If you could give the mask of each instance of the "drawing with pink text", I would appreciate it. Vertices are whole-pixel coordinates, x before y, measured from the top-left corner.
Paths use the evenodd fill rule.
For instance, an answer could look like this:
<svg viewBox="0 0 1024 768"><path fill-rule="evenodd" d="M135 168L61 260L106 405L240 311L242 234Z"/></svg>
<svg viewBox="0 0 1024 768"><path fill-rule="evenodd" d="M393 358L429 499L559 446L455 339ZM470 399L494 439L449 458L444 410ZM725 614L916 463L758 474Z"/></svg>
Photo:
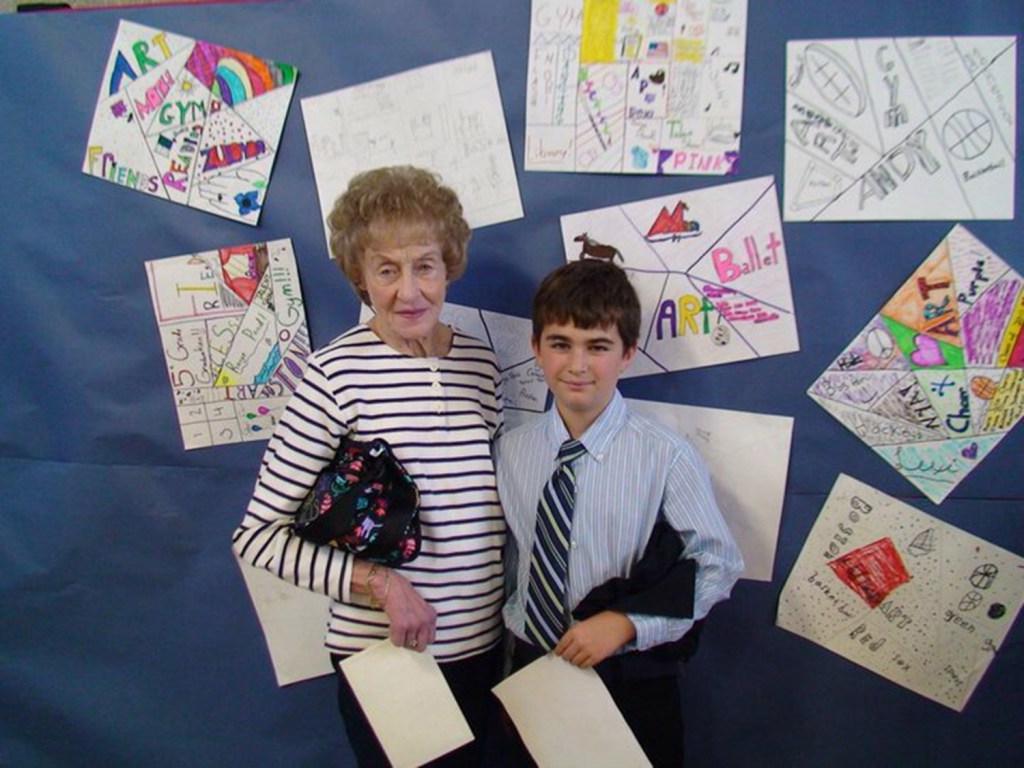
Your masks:
<svg viewBox="0 0 1024 768"><path fill-rule="evenodd" d="M298 71L293 66L259 58L248 53L126 21L120 22L104 74L82 168L84 173L144 193L253 226L258 224Z"/></svg>

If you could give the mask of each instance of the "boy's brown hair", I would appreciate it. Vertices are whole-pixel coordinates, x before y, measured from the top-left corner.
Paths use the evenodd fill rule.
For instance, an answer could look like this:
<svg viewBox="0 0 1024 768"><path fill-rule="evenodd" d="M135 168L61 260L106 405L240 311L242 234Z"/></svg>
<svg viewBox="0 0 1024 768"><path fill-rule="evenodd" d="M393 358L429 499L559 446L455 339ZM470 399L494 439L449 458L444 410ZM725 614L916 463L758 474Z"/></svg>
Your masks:
<svg viewBox="0 0 1024 768"><path fill-rule="evenodd" d="M592 259L582 259L558 267L543 279L534 296L532 308L533 342L539 343L545 327L551 324L565 325L571 323L581 329L615 326L626 350L635 348L638 342L641 314L639 299L625 271L609 262Z"/></svg>

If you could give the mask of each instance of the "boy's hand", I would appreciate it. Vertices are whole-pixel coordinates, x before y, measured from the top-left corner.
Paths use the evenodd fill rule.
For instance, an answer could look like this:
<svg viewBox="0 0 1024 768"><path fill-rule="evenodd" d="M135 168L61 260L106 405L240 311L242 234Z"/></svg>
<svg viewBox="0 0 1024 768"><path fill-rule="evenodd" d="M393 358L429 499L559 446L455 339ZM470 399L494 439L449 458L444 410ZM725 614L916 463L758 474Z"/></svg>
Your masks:
<svg viewBox="0 0 1024 768"><path fill-rule="evenodd" d="M634 625L625 614L613 611L603 611L570 627L562 637L553 652L578 667L589 668L604 660L624 644L634 639L636 633Z"/></svg>

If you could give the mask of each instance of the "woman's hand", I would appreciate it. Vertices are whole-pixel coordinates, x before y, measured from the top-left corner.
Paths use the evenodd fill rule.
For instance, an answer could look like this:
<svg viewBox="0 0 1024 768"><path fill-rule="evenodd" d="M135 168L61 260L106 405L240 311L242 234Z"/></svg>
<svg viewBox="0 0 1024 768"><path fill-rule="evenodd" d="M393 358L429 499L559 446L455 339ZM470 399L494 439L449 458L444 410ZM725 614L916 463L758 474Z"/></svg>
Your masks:
<svg viewBox="0 0 1024 768"><path fill-rule="evenodd" d="M372 604L383 610L388 617L390 625L390 639L394 645L422 651L435 640L436 626L436 610L422 598L411 584L399 571L362 560L357 560L352 575L352 590L370 596Z"/></svg>
<svg viewBox="0 0 1024 768"><path fill-rule="evenodd" d="M626 643L634 639L636 633L634 625L625 614L613 611L603 611L570 627L560 639L553 652L576 666L587 668L598 664Z"/></svg>
<svg viewBox="0 0 1024 768"><path fill-rule="evenodd" d="M390 637L393 644L421 652L435 640L436 620L436 610L422 598L408 580L396 570L388 569L390 580L386 596L379 596L378 601L390 620Z"/></svg>

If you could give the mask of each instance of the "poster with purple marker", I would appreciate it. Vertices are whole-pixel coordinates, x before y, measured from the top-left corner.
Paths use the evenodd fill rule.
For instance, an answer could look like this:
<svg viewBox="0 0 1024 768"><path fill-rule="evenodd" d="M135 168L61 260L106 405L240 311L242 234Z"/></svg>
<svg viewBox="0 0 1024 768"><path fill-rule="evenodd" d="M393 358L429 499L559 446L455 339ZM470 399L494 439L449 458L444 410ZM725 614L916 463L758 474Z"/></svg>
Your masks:
<svg viewBox="0 0 1024 768"><path fill-rule="evenodd" d="M1022 419L1024 406L1024 278L961 225L957 224L807 391L809 395L936 504L940 504Z"/></svg>
<svg viewBox="0 0 1024 768"><path fill-rule="evenodd" d="M638 351L625 378L720 364L799 351L799 343L775 180L767 176L562 216L561 227L566 259L609 259L627 272L641 300L642 320Z"/></svg>
<svg viewBox="0 0 1024 768"><path fill-rule="evenodd" d="M221 248L209 251L147 261L145 266L161 344L185 450L269 438L279 415L304 373L310 342L298 273L291 241L284 239Z"/></svg>
<svg viewBox="0 0 1024 768"><path fill-rule="evenodd" d="M525 169L529 171L675 175L730 175L738 172L746 63L747 0L666 0L662 2L609 2L605 0L533 0L526 86Z"/></svg>
<svg viewBox="0 0 1024 768"><path fill-rule="evenodd" d="M123 20L119 24L101 84L82 168L83 173L153 196L254 226L258 224L297 76L293 65L266 60L245 52Z"/></svg>

